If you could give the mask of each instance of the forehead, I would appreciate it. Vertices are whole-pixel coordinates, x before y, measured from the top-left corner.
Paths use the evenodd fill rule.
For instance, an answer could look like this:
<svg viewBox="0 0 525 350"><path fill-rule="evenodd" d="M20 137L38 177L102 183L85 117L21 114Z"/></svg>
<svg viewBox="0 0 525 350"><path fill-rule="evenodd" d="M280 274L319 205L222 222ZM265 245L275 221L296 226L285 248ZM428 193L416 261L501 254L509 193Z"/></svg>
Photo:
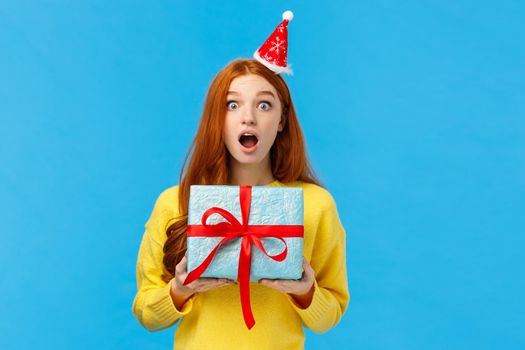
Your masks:
<svg viewBox="0 0 525 350"><path fill-rule="evenodd" d="M242 95L242 94L249 95L255 95L258 91L267 90L271 91L275 94L277 94L276 89L264 78L258 75L252 74L248 74L246 75L240 76L233 79L229 87L229 91L235 91Z"/></svg>

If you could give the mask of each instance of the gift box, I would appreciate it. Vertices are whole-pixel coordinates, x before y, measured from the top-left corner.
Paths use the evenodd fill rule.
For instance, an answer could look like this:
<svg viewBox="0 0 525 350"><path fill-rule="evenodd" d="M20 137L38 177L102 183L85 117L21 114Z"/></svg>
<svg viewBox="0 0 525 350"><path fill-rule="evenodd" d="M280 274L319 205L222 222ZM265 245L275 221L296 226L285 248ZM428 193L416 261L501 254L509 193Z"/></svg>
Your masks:
<svg viewBox="0 0 525 350"><path fill-rule="evenodd" d="M255 225L268 225L270 230L272 225L280 226L284 225L303 226L304 222L303 195L303 188L267 186L252 186L250 211L248 221L248 227ZM257 281L262 278L279 279L301 279L302 272L303 237L283 237L279 234L285 231L278 227L272 230L275 235L283 238L287 246L287 256L282 262L271 259L256 247L252 245L250 281ZM207 210L213 207L218 207L230 212L240 223L242 218L240 202L240 186L198 185L191 185L190 190L188 225L202 225L202 217ZM242 237L237 237L224 244L219 248L210 264L200 277L214 277L238 280L238 268ZM187 237L187 270L191 271L201 264L210 253L225 236L191 236ZM285 246L278 238L268 237L260 239L262 244L269 255L275 255L281 253ZM207 225L214 225L221 222L229 222L217 212L207 218Z"/></svg>
<svg viewBox="0 0 525 350"><path fill-rule="evenodd" d="M252 328L255 322L251 313L249 293L249 282L263 278L278 279L300 279L302 275L304 225L303 188L268 186L247 186L191 185L188 215L187 246L187 269L189 273L184 284L190 283L199 277L227 278L239 281L244 318L248 328Z"/></svg>

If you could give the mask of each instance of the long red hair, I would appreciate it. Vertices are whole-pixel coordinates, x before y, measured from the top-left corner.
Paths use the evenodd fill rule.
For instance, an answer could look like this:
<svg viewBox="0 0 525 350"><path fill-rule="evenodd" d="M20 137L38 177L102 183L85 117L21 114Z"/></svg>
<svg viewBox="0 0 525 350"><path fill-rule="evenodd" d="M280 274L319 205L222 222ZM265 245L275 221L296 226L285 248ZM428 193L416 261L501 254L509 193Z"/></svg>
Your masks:
<svg viewBox="0 0 525 350"><path fill-rule="evenodd" d="M316 177L308 159L303 134L295 112L288 86L280 75L276 74L254 59L237 59L232 61L217 74L211 83L205 102L203 111L198 130L187 153L181 170L179 184L179 210L180 216L166 229L167 239L164 245L164 255L163 262L166 272L161 276L165 282L169 282L175 275L175 266L179 263L186 253L186 236L190 185L196 184L219 185L226 185L230 184L231 175L229 165L231 155L227 149L223 137L223 130L226 111L227 92L232 81L237 77L248 74L256 74L266 79L276 89L283 110L283 130L277 134L276 139L270 150L271 170L274 177L282 183L301 181L318 185L324 187Z"/></svg>

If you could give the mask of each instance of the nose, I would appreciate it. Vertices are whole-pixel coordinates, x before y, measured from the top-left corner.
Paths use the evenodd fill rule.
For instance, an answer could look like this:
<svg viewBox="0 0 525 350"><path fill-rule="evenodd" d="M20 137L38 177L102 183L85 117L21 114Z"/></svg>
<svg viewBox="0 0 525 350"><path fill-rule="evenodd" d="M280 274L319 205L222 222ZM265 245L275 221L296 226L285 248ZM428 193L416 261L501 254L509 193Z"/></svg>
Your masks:
<svg viewBox="0 0 525 350"><path fill-rule="evenodd" d="M250 108L247 108L245 112L243 113L242 120L243 124L255 125L256 124L256 120L255 115Z"/></svg>

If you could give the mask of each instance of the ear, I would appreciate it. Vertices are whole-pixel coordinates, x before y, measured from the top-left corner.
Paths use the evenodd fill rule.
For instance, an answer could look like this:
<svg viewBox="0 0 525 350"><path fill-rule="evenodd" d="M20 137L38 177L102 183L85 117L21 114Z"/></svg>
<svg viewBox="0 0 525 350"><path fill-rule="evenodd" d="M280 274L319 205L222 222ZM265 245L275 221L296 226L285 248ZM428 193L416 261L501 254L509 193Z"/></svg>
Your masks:
<svg viewBox="0 0 525 350"><path fill-rule="evenodd" d="M282 116L278 126L278 132L281 132L282 131L284 127L283 119Z"/></svg>

